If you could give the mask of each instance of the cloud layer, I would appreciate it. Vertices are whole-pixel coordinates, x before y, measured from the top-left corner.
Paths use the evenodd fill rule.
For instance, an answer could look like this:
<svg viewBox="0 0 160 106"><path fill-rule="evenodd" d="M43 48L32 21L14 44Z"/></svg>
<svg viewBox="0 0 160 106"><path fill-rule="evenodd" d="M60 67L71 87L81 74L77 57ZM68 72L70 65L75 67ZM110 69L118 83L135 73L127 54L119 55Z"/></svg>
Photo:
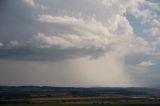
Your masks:
<svg viewBox="0 0 160 106"><path fill-rule="evenodd" d="M111 0L80 0L44 0L19 0L11 1L7 0L2 2L5 6L0 10L0 22L2 23L0 26L0 62L4 65L1 69L1 75L6 76L1 78L3 84L20 84L17 82L23 78L15 79L16 73L20 73L20 69L24 74L28 72L28 77L24 78L21 84L38 84L43 85L44 80L39 79L45 72L45 77L50 76L45 81L49 81L46 85L59 86L132 86L153 86L148 83L144 84L144 81L137 83L135 79L142 80L138 77L142 73L136 74L141 70L146 70L146 67L141 66L152 66L152 70L154 70L158 73L156 66L160 63L159 58L155 58L160 55L159 42L159 31L160 23L158 11L159 11L159 1L152 2L149 0L121 0L117 1ZM131 15L141 23L142 35L137 35L137 32L132 24L133 19L129 19L128 15ZM4 72L7 70L11 70L13 65L12 61L15 61L13 71L15 72L14 76L10 75L10 71ZM70 73L65 75L66 81L60 79L63 77L62 73ZM30 65L22 67L17 66L21 63ZM139 55L144 54L144 56L140 61L139 56ZM7 80L4 77L10 76L11 79ZM151 82L155 79L153 77L147 82ZM37 73L39 80L34 79ZM73 73L76 77L70 77ZM144 37L146 35L152 38ZM27 71L27 69L36 71ZM143 27L146 25L150 27ZM119 79L115 80L117 76ZM75 80L79 82L72 82ZM47 71L44 71L46 67ZM49 74L52 74L54 78ZM33 77L29 76L33 74ZM27 79L33 79L30 81ZM156 83L154 86L158 86ZM58 74L59 78L56 77ZM131 73L136 73L132 75ZM44 63L47 62L47 65ZM65 68L58 67L60 66ZM9 63L9 67L7 67Z"/></svg>

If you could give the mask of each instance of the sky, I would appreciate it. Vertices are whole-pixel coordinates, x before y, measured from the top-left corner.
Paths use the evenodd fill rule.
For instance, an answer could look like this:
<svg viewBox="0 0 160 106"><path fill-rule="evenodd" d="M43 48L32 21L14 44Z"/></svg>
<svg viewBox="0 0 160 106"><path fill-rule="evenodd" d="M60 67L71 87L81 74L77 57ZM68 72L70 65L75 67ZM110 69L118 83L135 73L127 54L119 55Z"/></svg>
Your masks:
<svg viewBox="0 0 160 106"><path fill-rule="evenodd" d="M0 85L12 85L16 86L27 85L51 86L68 87L160 87L160 17L160 0L0 0Z"/></svg>

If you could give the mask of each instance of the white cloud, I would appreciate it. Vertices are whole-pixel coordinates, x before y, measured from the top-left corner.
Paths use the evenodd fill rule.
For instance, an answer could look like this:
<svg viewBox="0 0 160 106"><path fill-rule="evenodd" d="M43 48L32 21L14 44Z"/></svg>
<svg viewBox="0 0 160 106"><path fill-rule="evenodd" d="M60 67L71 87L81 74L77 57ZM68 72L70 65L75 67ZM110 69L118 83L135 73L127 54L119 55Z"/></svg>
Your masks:
<svg viewBox="0 0 160 106"><path fill-rule="evenodd" d="M130 48L133 54L136 53L134 54L141 53L146 54L150 54L153 50L152 46L148 43L150 42L148 42L141 37L136 37L132 42L131 40L132 44L131 42L132 45L130 45Z"/></svg>
<svg viewBox="0 0 160 106"><path fill-rule="evenodd" d="M154 63L151 61L141 61L143 62L139 63L139 66L144 67L148 67L156 65L156 63Z"/></svg>
<svg viewBox="0 0 160 106"><path fill-rule="evenodd" d="M35 6L35 4L34 0L24 0L25 2L32 6Z"/></svg>
<svg viewBox="0 0 160 106"><path fill-rule="evenodd" d="M0 47L1 49L4 45L1 41L0 43Z"/></svg>
<svg viewBox="0 0 160 106"><path fill-rule="evenodd" d="M91 46L98 48L106 48L106 45L114 43L119 39L113 32L109 32L108 28L104 26L104 25L99 22L98 23L95 19L85 20L81 18L72 17L66 16L56 16L44 15L40 15L39 18L40 21L44 22L48 22L53 24L57 23L56 24L66 25L70 28L76 32L77 33L72 34L68 33L64 34L61 34L61 31L59 34L55 35L51 35L50 38L57 38L62 40L67 43L64 44L64 46L68 45L68 47L75 47L80 48L85 47L83 48L93 47ZM60 45L62 42L59 42L59 46Z"/></svg>
<svg viewBox="0 0 160 106"><path fill-rule="evenodd" d="M160 6L160 3L158 2L154 3L156 2L151 2L151 0L149 1L146 0L145 3L145 5L149 7L154 10L159 11L160 11L160 7L159 9Z"/></svg>
<svg viewBox="0 0 160 106"><path fill-rule="evenodd" d="M158 37L155 41L151 43L154 51L152 54L157 55L159 56L160 54L160 37Z"/></svg>
<svg viewBox="0 0 160 106"><path fill-rule="evenodd" d="M85 32L83 31L87 32L98 33L109 36L111 34L108 31L108 30L102 23L98 22L93 18L92 18L88 20L84 20L84 19L79 17L79 18L71 16L59 16L43 15L39 15L39 21L51 23L55 24L58 23L56 24L68 25L68 27L70 27L74 29L74 30L78 32L78 31ZM76 28L73 28L74 27Z"/></svg>
<svg viewBox="0 0 160 106"><path fill-rule="evenodd" d="M137 18L138 18L146 19L142 21L148 22L148 21L152 16L153 15L152 11L148 9L144 10L140 10L139 8L135 8L130 12L134 12L132 14Z"/></svg>
<svg viewBox="0 0 160 106"><path fill-rule="evenodd" d="M127 0L120 0L116 1L112 0L102 0L102 5L103 3L106 7L107 8L113 8L117 10L115 11L121 11L123 13L127 11L128 9L135 8L139 5L145 1L143 0L133 0L135 1L130 0L126 1ZM112 11L114 11L113 9Z"/></svg>
<svg viewBox="0 0 160 106"><path fill-rule="evenodd" d="M157 28L145 29L144 32L147 33L148 33L154 36L160 36L160 28L155 27Z"/></svg>
<svg viewBox="0 0 160 106"><path fill-rule="evenodd" d="M21 45L20 44L17 40L12 40L14 41L10 41L6 46L6 48L15 48Z"/></svg>
<svg viewBox="0 0 160 106"><path fill-rule="evenodd" d="M158 26L156 27L160 28L160 19L153 19L151 24L154 26Z"/></svg>
<svg viewBox="0 0 160 106"><path fill-rule="evenodd" d="M66 48L74 46L68 41L61 37L53 36L48 36L42 33L38 33L38 35L34 36L34 40L32 40L33 42L32 43L36 42L35 43L36 47L41 48L50 48L55 46L59 46L61 48Z"/></svg>
<svg viewBox="0 0 160 106"><path fill-rule="evenodd" d="M159 13L160 9L159 10L160 3L158 2L156 2L156 3L150 0L151 1L147 0L144 0L143 3L136 8L132 8L127 12L130 12L132 15L141 20L141 24L149 26L147 27L149 28L145 29L144 30L145 33L149 33L152 35L150 36L155 36L159 35L160 31L159 33L160 25Z"/></svg>
<svg viewBox="0 0 160 106"><path fill-rule="evenodd" d="M127 20L124 16L118 15L115 19L114 23L108 27L99 22L98 23L95 19L85 20L81 18L72 17L66 16L56 16L44 15L40 15L38 19L42 22L54 24L56 23L57 24L66 25L77 33L73 34L67 33L66 34L62 34L60 33L56 35L47 35L42 33L35 36L36 40L32 42L38 42L37 46L46 47L51 47L58 46L62 48L97 48L108 49L112 50L118 54L122 56L134 51L134 52L139 53L145 53L150 51L150 49L146 41L145 41L141 38L135 38L133 32L132 28Z"/></svg>

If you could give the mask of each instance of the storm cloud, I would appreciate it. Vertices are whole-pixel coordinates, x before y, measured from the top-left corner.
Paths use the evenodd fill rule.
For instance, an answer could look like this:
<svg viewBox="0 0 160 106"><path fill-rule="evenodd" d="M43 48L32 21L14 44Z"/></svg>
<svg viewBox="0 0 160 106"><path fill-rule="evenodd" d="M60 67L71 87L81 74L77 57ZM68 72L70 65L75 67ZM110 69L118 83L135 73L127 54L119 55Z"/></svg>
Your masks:
<svg viewBox="0 0 160 106"><path fill-rule="evenodd" d="M127 0L129 1L121 0L117 1L109 0L45 0L16 0L12 1L8 0L2 0L0 3L0 24L0 75L1 85L41 85L62 86L158 86L157 83L153 84L149 83L156 80L154 78L155 72L149 72L151 76L149 81L145 82L143 75L147 74L148 74L148 71L141 71L144 70L153 70L159 73L157 66L160 62L158 57L160 53L159 50L159 31L158 31L160 23L158 11L159 1L141 0ZM139 21L141 31L138 35L134 24L132 24L135 20ZM134 17L134 20L128 17L129 16ZM143 54L143 58L139 55ZM149 27L144 27L146 25Z"/></svg>

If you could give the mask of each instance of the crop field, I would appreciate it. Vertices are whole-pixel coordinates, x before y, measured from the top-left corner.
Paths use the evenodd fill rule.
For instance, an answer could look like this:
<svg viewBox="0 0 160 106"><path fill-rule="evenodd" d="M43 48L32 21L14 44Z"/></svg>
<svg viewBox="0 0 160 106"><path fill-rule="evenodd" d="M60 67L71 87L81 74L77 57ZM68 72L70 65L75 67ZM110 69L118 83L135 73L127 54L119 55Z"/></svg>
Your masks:
<svg viewBox="0 0 160 106"><path fill-rule="evenodd" d="M124 100L119 100L121 99L107 101L103 100L104 101L100 100L96 100L88 99L87 97L87 100L82 99L82 100L80 99L76 100L78 99L73 99L73 101L70 97L70 99L60 99L60 98L57 100L45 99L44 101L41 97L41 100L35 99L37 100L33 100L23 103L25 102L18 102L14 101L10 102L6 102L5 104L0 104L0 106L158 106L159 102L155 103L157 102L148 102L148 100L144 101L146 100L128 100L128 102L126 103L122 101ZM140 105L135 105L138 104ZM146 105L149 104L151 105Z"/></svg>
<svg viewBox="0 0 160 106"><path fill-rule="evenodd" d="M69 105L65 104L1 104L0 106L126 106L128 105L118 104L67 104Z"/></svg>
<svg viewBox="0 0 160 106"><path fill-rule="evenodd" d="M0 106L160 106L160 90L158 89L138 88L70 88L66 87L68 88L61 87L63 88L49 87L36 87L33 86L29 87L1 87L0 91Z"/></svg>

